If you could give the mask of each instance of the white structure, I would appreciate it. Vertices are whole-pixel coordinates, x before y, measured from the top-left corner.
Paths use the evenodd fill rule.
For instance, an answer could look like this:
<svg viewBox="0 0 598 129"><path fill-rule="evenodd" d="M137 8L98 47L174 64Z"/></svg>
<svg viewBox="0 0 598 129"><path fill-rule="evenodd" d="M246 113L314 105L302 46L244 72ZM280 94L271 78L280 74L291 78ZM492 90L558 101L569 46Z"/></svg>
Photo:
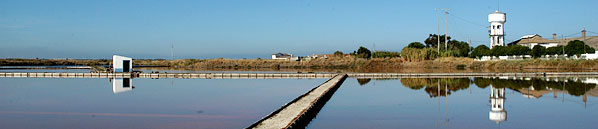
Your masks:
<svg viewBox="0 0 598 129"><path fill-rule="evenodd" d="M124 92L133 90L134 86L132 86L132 82L130 78L116 78L111 82L113 83L112 87L113 89L113 93L116 94Z"/></svg>
<svg viewBox="0 0 598 129"><path fill-rule="evenodd" d="M488 19L489 23L491 24L490 29L490 35L489 33L490 41L490 48L494 47L495 46L503 46L505 45L504 32L504 24L506 21L506 13L500 12L501 11L496 11L493 13L489 14Z"/></svg>
<svg viewBox="0 0 598 129"><path fill-rule="evenodd" d="M590 59L595 60L593 59L598 59L598 51L595 51L595 53L591 53L581 54L580 58L583 59Z"/></svg>
<svg viewBox="0 0 598 129"><path fill-rule="evenodd" d="M489 119L496 122L498 124L501 122L505 121L507 118L507 113L505 109L504 110L505 98L505 88L494 88L491 84L491 91L490 98L491 110L489 113Z"/></svg>
<svg viewBox="0 0 598 129"><path fill-rule="evenodd" d="M132 72L132 58L128 57L121 56L117 55L113 55L113 72Z"/></svg>
<svg viewBox="0 0 598 129"><path fill-rule="evenodd" d="M560 42L556 40L556 34L553 34L553 40L550 40L542 38L540 35L537 34L533 35L526 35L522 37L517 41L516 40L516 44L528 47L532 50L534 46L538 45L542 46L546 48L558 46L558 42Z"/></svg>
<svg viewBox="0 0 598 129"><path fill-rule="evenodd" d="M272 59L288 60L297 60L300 58L296 57L292 57L294 56L292 54L284 53L275 53L277 54L272 54Z"/></svg>

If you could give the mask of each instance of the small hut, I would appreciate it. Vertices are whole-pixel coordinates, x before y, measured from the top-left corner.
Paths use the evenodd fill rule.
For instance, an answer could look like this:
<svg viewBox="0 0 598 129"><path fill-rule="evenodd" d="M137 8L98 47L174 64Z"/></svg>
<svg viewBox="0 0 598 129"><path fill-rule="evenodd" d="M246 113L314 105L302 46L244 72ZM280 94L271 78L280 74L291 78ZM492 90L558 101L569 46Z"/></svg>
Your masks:
<svg viewBox="0 0 598 129"><path fill-rule="evenodd" d="M128 57L121 56L117 55L113 55L113 72L132 72L132 58Z"/></svg>

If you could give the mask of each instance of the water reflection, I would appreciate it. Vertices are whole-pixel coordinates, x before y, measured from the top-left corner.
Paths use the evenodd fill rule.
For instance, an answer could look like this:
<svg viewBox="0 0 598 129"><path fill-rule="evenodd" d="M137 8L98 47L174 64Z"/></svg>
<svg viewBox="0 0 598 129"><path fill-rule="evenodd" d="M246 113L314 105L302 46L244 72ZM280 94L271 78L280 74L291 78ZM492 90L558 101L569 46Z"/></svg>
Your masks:
<svg viewBox="0 0 598 129"><path fill-rule="evenodd" d="M404 86L414 90L418 90L424 88L425 92L431 97L445 96L449 95L453 92L466 89L473 83L480 88L485 88L492 85L495 88L509 88L521 93L526 97L531 98L538 98L543 96L544 94L552 92L560 92L576 96L586 96L586 92L587 92L595 88L598 83L598 79L594 78L510 78L506 77L486 78L478 77L480 78L473 78L473 82L470 78L401 78L400 80L403 85ZM437 85L446 85L444 88ZM595 94L590 94L595 96Z"/></svg>
<svg viewBox="0 0 598 129"><path fill-rule="evenodd" d="M432 98L449 95L453 92L465 89L467 89L472 81L468 78L401 78L401 82L404 86L414 90L418 90L424 88L425 92Z"/></svg>
<svg viewBox="0 0 598 129"><path fill-rule="evenodd" d="M585 77L573 78L539 77L535 78L507 77L494 77L488 78L465 77L461 78L397 78L391 79L369 78L358 78L352 81L347 80L326 105L308 128L439 128L564 128L568 127L585 128L593 128L598 111L590 109L598 104L591 96L598 97L597 78Z"/></svg>
<svg viewBox="0 0 598 129"><path fill-rule="evenodd" d="M117 94L130 91L134 89L135 87L133 86L132 79L130 78L110 78L110 80L112 83L112 90L114 94Z"/></svg>
<svg viewBox="0 0 598 129"><path fill-rule="evenodd" d="M79 78L75 79L67 78L0 78L0 129L7 128L178 128L242 128L251 124L299 96L325 81L325 79L161 79L139 78ZM172 86L175 80L177 86Z"/></svg>
<svg viewBox="0 0 598 129"><path fill-rule="evenodd" d="M358 78L356 79L360 86L362 86L368 84L371 80L371 78Z"/></svg>
<svg viewBox="0 0 598 129"><path fill-rule="evenodd" d="M490 99L490 103L491 109L489 113L489 119L496 122L498 124L501 122L506 121L507 117L507 111L503 108L505 108L505 88L496 88L492 86L491 85Z"/></svg>
<svg viewBox="0 0 598 129"><path fill-rule="evenodd" d="M587 97L588 95L596 97L598 89L595 87L598 83L598 79L594 78L521 78L507 77L485 78L479 77L481 78L473 78L473 82L470 78L401 78L401 82L404 86L414 90L419 90L423 88L430 98L440 97L444 97L445 105L446 117L445 121L447 126L449 121L448 116L448 97L453 92L465 89L468 89L471 84L474 84L478 87L484 89L490 85L490 98L489 102L491 108L489 112L489 120L496 122L498 124L507 120L507 112L505 108L505 89L508 88L518 92L526 98L533 98L538 99L544 95L552 92L554 98L557 98L557 94L561 93L562 101L565 101L565 93L574 96L582 96L582 100L584 103L584 107L587 107ZM440 123L441 103L440 98L438 98L438 113L439 121ZM361 86L363 81L358 80ZM593 92L587 93L592 90Z"/></svg>

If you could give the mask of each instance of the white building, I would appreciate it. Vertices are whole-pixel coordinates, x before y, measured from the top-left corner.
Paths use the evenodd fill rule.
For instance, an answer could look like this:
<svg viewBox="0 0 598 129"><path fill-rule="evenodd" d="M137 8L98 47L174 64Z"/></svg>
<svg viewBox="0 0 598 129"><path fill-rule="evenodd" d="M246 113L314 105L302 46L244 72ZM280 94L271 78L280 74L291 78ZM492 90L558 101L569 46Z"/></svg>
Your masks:
<svg viewBox="0 0 598 129"><path fill-rule="evenodd" d="M553 40L550 40L542 38L540 35L536 34L534 35L526 35L522 37L518 40L513 43L517 43L515 44L520 45L528 47L532 50L534 46L538 45L542 46L546 48L558 46L559 45L558 42L560 42L556 40L556 34L553 34Z"/></svg>
<svg viewBox="0 0 598 129"><path fill-rule="evenodd" d="M594 48L598 48L598 36L592 36L586 37L586 31L585 29L581 31L581 37L569 38L561 39L557 39L557 35L556 33L552 35L552 39L546 39L541 36L537 34L530 35L526 35L515 41L509 44L526 46L530 48L532 48L537 45L538 45L542 46L546 48L558 46L558 45L565 46L571 41L578 40L582 41L587 45Z"/></svg>
<svg viewBox="0 0 598 129"><path fill-rule="evenodd" d="M287 60L297 60L300 58L296 57L292 57L294 56L292 54L284 53L275 53L277 54L272 54L272 59Z"/></svg>
<svg viewBox="0 0 598 129"><path fill-rule="evenodd" d="M489 32L490 42L490 48L494 47L495 46L503 46L505 45L504 32L504 24L506 21L506 13L500 12L501 11L496 11L493 13L489 14L488 19L489 23L491 24Z"/></svg>
<svg viewBox="0 0 598 129"><path fill-rule="evenodd" d="M113 55L113 72L132 72L132 58L128 57L121 56L117 55Z"/></svg>
<svg viewBox="0 0 598 129"><path fill-rule="evenodd" d="M116 94L133 90L134 86L132 86L132 79L128 78L114 78L116 79L112 80L113 84L112 86L113 90L113 93Z"/></svg>
<svg viewBox="0 0 598 129"><path fill-rule="evenodd" d="M491 110L489 113L489 119L496 122L498 124L501 122L505 121L507 118L507 113L505 109L504 110L505 98L505 88L495 88L495 87L491 85L491 91L490 98Z"/></svg>

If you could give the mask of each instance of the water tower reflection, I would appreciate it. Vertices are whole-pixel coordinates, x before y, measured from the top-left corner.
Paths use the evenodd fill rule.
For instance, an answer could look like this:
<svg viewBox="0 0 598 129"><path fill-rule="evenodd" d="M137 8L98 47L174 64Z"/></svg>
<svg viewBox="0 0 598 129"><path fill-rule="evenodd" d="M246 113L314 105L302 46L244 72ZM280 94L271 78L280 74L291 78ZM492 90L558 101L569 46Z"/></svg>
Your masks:
<svg viewBox="0 0 598 129"><path fill-rule="evenodd" d="M505 109L504 110L505 98L505 88L496 88L493 86L491 86L490 99L491 109L489 113L489 119L496 122L498 124L501 122L506 121L507 117L507 113Z"/></svg>

